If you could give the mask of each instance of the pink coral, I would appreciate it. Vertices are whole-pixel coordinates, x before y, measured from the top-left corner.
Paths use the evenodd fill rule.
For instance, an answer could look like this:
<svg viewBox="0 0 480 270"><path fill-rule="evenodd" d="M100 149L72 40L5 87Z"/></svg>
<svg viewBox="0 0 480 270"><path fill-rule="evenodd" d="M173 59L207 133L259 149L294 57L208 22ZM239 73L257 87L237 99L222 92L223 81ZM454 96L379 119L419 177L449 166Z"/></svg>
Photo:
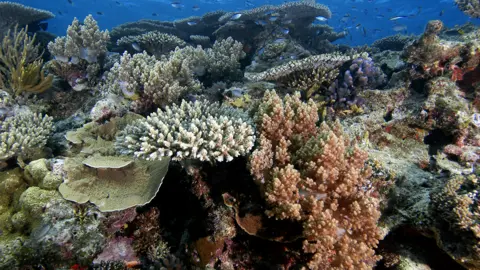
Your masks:
<svg viewBox="0 0 480 270"><path fill-rule="evenodd" d="M101 254L100 253L92 263L98 264L102 262L102 261L106 262L111 261L127 261L125 262L134 261L139 261L132 246L133 239L126 237L116 237L110 239Z"/></svg>
<svg viewBox="0 0 480 270"><path fill-rule="evenodd" d="M259 124L260 148L253 152L250 162L252 175L264 191L266 201L268 206L267 215L279 219L290 219L301 223L304 229L303 234L306 239L303 244L304 252L313 254L308 264L310 269L370 269L378 259L374 252L380 236L377 224L380 215L378 199L371 196L372 189L368 188L371 169L365 165L368 154L349 142L339 123L330 126L324 123L319 127L315 126L318 119L316 105L312 102L302 103L298 95L285 97L282 101L275 92L267 92L261 105L256 119Z"/></svg>

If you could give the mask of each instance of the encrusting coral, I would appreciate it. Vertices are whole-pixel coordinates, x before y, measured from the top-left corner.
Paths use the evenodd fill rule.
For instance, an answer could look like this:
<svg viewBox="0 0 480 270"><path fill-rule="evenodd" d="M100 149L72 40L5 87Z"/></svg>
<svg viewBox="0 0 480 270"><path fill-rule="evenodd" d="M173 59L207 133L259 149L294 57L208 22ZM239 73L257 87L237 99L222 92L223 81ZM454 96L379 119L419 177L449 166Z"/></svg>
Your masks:
<svg viewBox="0 0 480 270"><path fill-rule="evenodd" d="M38 45L34 45L35 41L35 36L31 38L27 35L28 29L23 27L19 32L16 27L13 32L8 31L1 44L0 53L0 87L7 91L11 95L15 97L23 93L40 93L51 87L53 79L52 75L45 76L42 69L43 61L40 54Z"/></svg>
<svg viewBox="0 0 480 270"><path fill-rule="evenodd" d="M146 120L140 120L133 124L128 126L117 136L116 147L120 153L150 160L155 160L167 156L174 160L195 159L213 162L231 161L235 157L246 155L252 148L255 140L253 128L249 122L248 117L240 111L207 102L198 102L190 103L182 101L181 105L166 106L165 111L160 110L148 116Z"/></svg>
<svg viewBox="0 0 480 270"><path fill-rule="evenodd" d="M260 141L260 147L253 152L250 162L252 175L263 191L268 206L267 215L277 219L284 219L300 222L303 226L303 234L305 238L303 245L304 252L313 254L308 264L309 269L370 269L379 258L375 254L374 250L380 238L377 222L380 216L378 200L371 195L368 178L372 170L365 164L368 154L350 142L343 132L341 126L337 123L330 126L324 123L319 127L315 126L318 120L317 108L314 102L302 103L298 95L288 96L283 100L273 91L267 91L257 113L256 119Z"/></svg>

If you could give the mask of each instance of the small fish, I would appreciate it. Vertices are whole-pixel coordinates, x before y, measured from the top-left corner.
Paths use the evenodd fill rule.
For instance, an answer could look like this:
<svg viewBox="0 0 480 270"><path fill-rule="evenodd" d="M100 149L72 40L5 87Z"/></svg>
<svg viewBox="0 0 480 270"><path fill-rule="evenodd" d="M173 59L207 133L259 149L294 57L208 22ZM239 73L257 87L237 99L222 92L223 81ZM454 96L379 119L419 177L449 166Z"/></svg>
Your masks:
<svg viewBox="0 0 480 270"><path fill-rule="evenodd" d="M314 18L317 19L315 20L321 21L324 22L322 21L327 21L328 19L322 16L318 16Z"/></svg>
<svg viewBox="0 0 480 270"><path fill-rule="evenodd" d="M56 12L60 15L62 15L64 14L60 11L58 11Z"/></svg>
<svg viewBox="0 0 480 270"><path fill-rule="evenodd" d="M159 14L155 13L152 13L152 16L157 16Z"/></svg>
<svg viewBox="0 0 480 270"><path fill-rule="evenodd" d="M141 49L140 45L136 42L132 43L132 48L137 51L141 51Z"/></svg>
<svg viewBox="0 0 480 270"><path fill-rule="evenodd" d="M258 51L258 55L262 55L263 54L265 49L263 48L262 48Z"/></svg>
<svg viewBox="0 0 480 270"><path fill-rule="evenodd" d="M355 26L355 27L357 30L360 29L361 25L360 23Z"/></svg>
<svg viewBox="0 0 480 270"><path fill-rule="evenodd" d="M286 39L284 38L279 38L275 40L274 39L273 43L281 43L286 41Z"/></svg>
<svg viewBox="0 0 480 270"><path fill-rule="evenodd" d="M291 24L292 23L292 19L288 19L283 21L282 22L282 23L287 24Z"/></svg>
<svg viewBox="0 0 480 270"><path fill-rule="evenodd" d="M68 2L69 3L73 5L73 0L67 0Z"/></svg>
<svg viewBox="0 0 480 270"><path fill-rule="evenodd" d="M122 4L118 1L116 1L114 2L118 5L120 5Z"/></svg>
<svg viewBox="0 0 480 270"><path fill-rule="evenodd" d="M395 32L399 32L403 31L407 29L407 26L403 25L396 25L392 28Z"/></svg>
<svg viewBox="0 0 480 270"><path fill-rule="evenodd" d="M284 28L280 31L284 34L288 34L289 33L289 29L288 28Z"/></svg>
<svg viewBox="0 0 480 270"><path fill-rule="evenodd" d="M192 8L192 10L196 11L200 10L200 7L198 5L194 5Z"/></svg>
<svg viewBox="0 0 480 270"><path fill-rule="evenodd" d="M190 21L186 23L190 26L198 25L197 24L197 22L195 21Z"/></svg>
<svg viewBox="0 0 480 270"><path fill-rule="evenodd" d="M271 21L272 21L272 22L277 20L278 18L278 16L272 16L268 19Z"/></svg>
<svg viewBox="0 0 480 270"><path fill-rule="evenodd" d="M263 20L257 20L256 19L255 24L262 26L266 25L268 23Z"/></svg>
<svg viewBox="0 0 480 270"><path fill-rule="evenodd" d="M460 29L457 31L460 35L464 35L465 34L464 30Z"/></svg>
<svg viewBox="0 0 480 270"><path fill-rule="evenodd" d="M180 9L184 7L184 5L180 2L174 1L176 2L172 2L171 5L171 6L175 8Z"/></svg>
<svg viewBox="0 0 480 270"><path fill-rule="evenodd" d="M274 11L272 10L268 10L270 11L267 11L263 14L265 15L269 15L274 13Z"/></svg>
<svg viewBox="0 0 480 270"><path fill-rule="evenodd" d="M363 36L366 37L367 35L367 31L365 27L363 27Z"/></svg>
<svg viewBox="0 0 480 270"><path fill-rule="evenodd" d="M442 10L439 14L439 16L442 16L444 14L444 10Z"/></svg>
<svg viewBox="0 0 480 270"><path fill-rule="evenodd" d="M407 16L395 16L393 17L392 17L388 20L392 21L395 21L400 19L407 18Z"/></svg>
<svg viewBox="0 0 480 270"><path fill-rule="evenodd" d="M99 11L97 11L96 14L101 16L102 14L103 16L103 12Z"/></svg>
<svg viewBox="0 0 480 270"><path fill-rule="evenodd" d="M237 20L243 15L241 13L237 13L235 14L229 19L233 20Z"/></svg>

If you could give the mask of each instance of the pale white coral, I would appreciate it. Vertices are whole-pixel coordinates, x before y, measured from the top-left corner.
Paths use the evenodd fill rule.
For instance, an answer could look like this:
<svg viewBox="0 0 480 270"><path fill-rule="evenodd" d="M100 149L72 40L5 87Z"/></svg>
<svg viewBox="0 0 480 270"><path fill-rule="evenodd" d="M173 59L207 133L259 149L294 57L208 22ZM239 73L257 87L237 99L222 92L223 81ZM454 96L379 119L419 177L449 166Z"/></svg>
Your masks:
<svg viewBox="0 0 480 270"><path fill-rule="evenodd" d="M50 42L48 45L48 49L51 54L55 56L57 60L65 62L71 61L73 64L77 64L80 59L86 60L87 62L92 63L97 62L99 57L107 52L106 46L110 38L108 30L100 31L98 26L92 15L87 15L82 26L76 17L67 30L67 36L63 37L57 37L54 42Z"/></svg>
<svg viewBox="0 0 480 270"><path fill-rule="evenodd" d="M40 114L28 113L24 113L5 119L0 125L0 160L5 160L15 156L20 156L24 157L35 151L43 148L52 130L52 118L47 116L41 116Z"/></svg>
<svg viewBox="0 0 480 270"><path fill-rule="evenodd" d="M206 50L209 65L208 66L208 72L211 73L212 77L217 78L227 77L229 75L233 75L239 72L240 66L240 60L247 56L243 50L243 44L230 37L220 41L216 41L211 49Z"/></svg>
<svg viewBox="0 0 480 270"><path fill-rule="evenodd" d="M231 161L233 158L247 154L253 146L255 138L253 128L248 119L242 112L218 105L205 102L190 103L183 101L180 106L175 105L151 114L147 119L129 126L121 132L117 138L116 144L117 150L124 154L132 154L137 157L151 160L155 160L165 156L170 156L173 160L196 159L203 161Z"/></svg>

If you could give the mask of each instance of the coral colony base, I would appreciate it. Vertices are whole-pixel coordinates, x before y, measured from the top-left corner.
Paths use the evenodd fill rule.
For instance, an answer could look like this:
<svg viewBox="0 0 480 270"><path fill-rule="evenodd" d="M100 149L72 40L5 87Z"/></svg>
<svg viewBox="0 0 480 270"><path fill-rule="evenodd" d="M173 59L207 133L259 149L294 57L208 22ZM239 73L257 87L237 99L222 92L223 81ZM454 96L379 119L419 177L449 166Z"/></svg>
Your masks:
<svg viewBox="0 0 480 270"><path fill-rule="evenodd" d="M9 2L0 2L0 269L419 269L480 269L480 217L478 160L480 153L480 29L469 24L462 33L445 28L441 21L429 21L422 36L393 35L376 41L370 46L354 47L334 45L334 41L345 36L327 25L311 24L315 20L331 18L329 7L309 0L257 7L239 12L213 12L172 22L143 20L122 24L109 31L100 29L91 14L82 20L75 18L64 35L56 38L46 32L31 33L28 28L55 16L49 12ZM457 1L457 6L469 16L480 17L479 1ZM288 20L289 31L277 31L279 23L262 23Z"/></svg>

